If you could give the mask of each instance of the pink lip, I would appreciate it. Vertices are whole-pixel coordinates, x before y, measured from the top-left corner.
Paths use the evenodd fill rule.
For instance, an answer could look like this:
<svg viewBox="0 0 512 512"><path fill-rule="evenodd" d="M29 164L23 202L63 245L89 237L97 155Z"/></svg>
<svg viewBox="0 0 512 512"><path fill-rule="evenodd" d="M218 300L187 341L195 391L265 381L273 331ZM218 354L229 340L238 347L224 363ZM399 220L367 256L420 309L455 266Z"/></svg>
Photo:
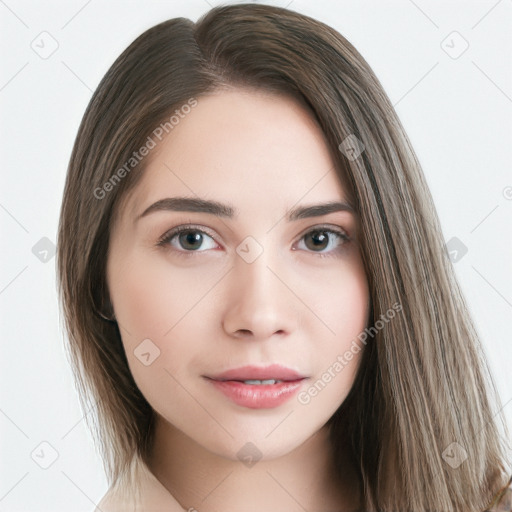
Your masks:
<svg viewBox="0 0 512 512"><path fill-rule="evenodd" d="M252 409L273 408L280 406L288 400L298 391L306 377L288 368L278 365L272 365L262 368L247 366L226 371L213 377L204 376L214 387L238 405ZM268 380L270 379L279 380L283 382L265 385L244 384L244 380Z"/></svg>
<svg viewBox="0 0 512 512"><path fill-rule="evenodd" d="M295 381L306 377L291 369L278 364L273 364L265 367L260 367L249 365L229 370L213 376L208 376L208 378L220 381L232 381L236 380L240 381L249 380L266 380L271 379L287 381Z"/></svg>

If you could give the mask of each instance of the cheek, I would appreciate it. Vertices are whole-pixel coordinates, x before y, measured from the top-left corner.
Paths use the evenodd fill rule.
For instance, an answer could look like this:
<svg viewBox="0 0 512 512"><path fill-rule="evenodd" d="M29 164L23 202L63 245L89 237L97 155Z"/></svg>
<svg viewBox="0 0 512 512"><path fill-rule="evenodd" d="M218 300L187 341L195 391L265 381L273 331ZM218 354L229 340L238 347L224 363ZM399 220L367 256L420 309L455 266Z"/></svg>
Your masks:
<svg viewBox="0 0 512 512"><path fill-rule="evenodd" d="M317 353L316 378L321 380L319 388L324 384L331 389L330 399L324 398L330 400L336 397L345 396L348 392L354 380L365 346L358 336L367 328L369 309L369 293L367 280L364 270L361 265L346 268L344 272L333 273L326 287L322 288L322 298L317 307L325 326L319 325L325 334L317 337L319 349Z"/></svg>
<svg viewBox="0 0 512 512"><path fill-rule="evenodd" d="M164 256L158 258L153 254L134 253L120 262L119 268L113 268L110 291L117 318L131 336L142 339L149 337L161 338L165 335L187 315L193 313L193 310L216 281L216 274L211 272L206 273L189 268L182 268L166 260Z"/></svg>
<svg viewBox="0 0 512 512"><path fill-rule="evenodd" d="M326 327L327 339L331 338L331 346L335 345L341 348L359 334L367 325L369 310L369 293L368 284L364 269L360 263L354 262L330 273L322 276L321 285L316 284L316 292L312 293L315 311L324 322Z"/></svg>
<svg viewBox="0 0 512 512"><path fill-rule="evenodd" d="M201 279L197 272L188 271L181 268L173 268L166 260L144 255L131 254L118 262L117 266L112 266L110 277L110 292L119 326L125 351L131 372L138 387L150 403L159 403L162 394L180 391L173 376L179 381L183 378L184 366L176 363L190 360L197 349L190 341L190 331L201 327L194 323L194 315L200 314L202 304L201 299L212 285L208 280Z"/></svg>

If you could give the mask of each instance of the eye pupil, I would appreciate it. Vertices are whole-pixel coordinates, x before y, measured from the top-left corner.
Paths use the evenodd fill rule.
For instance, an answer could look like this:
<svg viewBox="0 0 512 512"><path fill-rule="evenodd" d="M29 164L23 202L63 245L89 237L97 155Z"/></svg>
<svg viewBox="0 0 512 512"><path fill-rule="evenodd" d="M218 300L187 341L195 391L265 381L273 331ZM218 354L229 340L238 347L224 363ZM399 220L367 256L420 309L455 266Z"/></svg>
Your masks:
<svg viewBox="0 0 512 512"><path fill-rule="evenodd" d="M202 234L198 232L191 231L187 231L179 235L180 242L184 248L194 250L201 246L202 240ZM191 248L188 244L192 245Z"/></svg>
<svg viewBox="0 0 512 512"><path fill-rule="evenodd" d="M310 233L311 237L312 238L306 237L306 245L308 245L307 241L311 239L312 241L313 239L313 244L312 248L318 248L322 249L325 248L329 241L329 238L325 231L314 231ZM310 248L312 247L307 247Z"/></svg>

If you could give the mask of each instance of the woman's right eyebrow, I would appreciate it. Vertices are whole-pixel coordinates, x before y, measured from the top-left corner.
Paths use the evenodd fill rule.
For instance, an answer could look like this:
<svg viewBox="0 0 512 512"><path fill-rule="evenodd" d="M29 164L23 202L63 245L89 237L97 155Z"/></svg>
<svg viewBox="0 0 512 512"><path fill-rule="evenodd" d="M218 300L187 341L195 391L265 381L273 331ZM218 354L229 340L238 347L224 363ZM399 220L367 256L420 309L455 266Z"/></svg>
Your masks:
<svg viewBox="0 0 512 512"><path fill-rule="evenodd" d="M135 218L135 222L152 213L158 211L194 212L205 213L225 218L234 218L238 216L238 210L231 205L212 200L198 198L184 197L168 197L157 201L148 207L140 214ZM286 217L288 221L295 221L301 219L326 215L333 212L344 211L355 215L354 208L344 201L332 201L330 202L296 207L287 212Z"/></svg>
<svg viewBox="0 0 512 512"><path fill-rule="evenodd" d="M169 197L157 201L145 209L141 214L136 217L135 222L147 215L156 211L167 211L198 212L206 213L221 217L232 218L238 215L236 209L230 205L225 204L215 201L198 198L182 197Z"/></svg>

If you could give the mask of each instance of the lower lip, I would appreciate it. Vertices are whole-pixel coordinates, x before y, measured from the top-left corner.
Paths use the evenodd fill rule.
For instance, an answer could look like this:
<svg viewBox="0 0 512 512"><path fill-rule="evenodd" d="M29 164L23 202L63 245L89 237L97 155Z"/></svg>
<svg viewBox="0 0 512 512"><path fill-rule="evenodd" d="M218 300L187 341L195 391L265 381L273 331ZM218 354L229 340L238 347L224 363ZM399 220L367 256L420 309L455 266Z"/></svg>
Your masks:
<svg viewBox="0 0 512 512"><path fill-rule="evenodd" d="M236 404L245 407L255 409L274 408L280 406L295 395L298 390L301 386L304 379L293 381L289 381L268 385L250 385L237 381L220 381L208 379L215 387Z"/></svg>

